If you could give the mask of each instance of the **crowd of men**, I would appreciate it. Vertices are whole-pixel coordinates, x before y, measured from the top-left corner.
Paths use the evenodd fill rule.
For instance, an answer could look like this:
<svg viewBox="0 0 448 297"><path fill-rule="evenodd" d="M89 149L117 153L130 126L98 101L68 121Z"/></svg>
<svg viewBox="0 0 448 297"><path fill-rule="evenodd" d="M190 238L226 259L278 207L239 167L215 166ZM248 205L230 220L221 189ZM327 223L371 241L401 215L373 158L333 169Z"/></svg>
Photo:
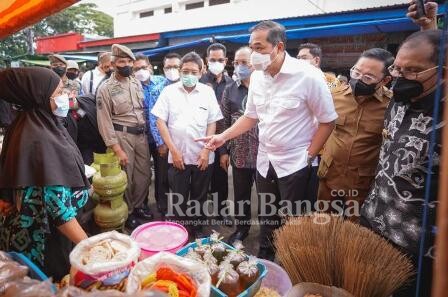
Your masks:
<svg viewBox="0 0 448 297"><path fill-rule="evenodd" d="M437 197L441 129L444 125L440 116L434 123L433 112L436 89L443 81L437 79L441 32L435 29L437 5L431 1L426 4L427 16L419 20L415 16L415 5L410 5L409 14L423 30L412 34L403 42L396 56L380 47L365 50L350 70L350 78L323 73L321 69L322 51L318 45L307 43L299 46L297 58L290 56L286 50L285 27L272 21L263 21L252 28L249 45L239 48L233 57L228 57L226 47L216 42L207 48L206 65L197 53L191 52L182 57L175 53L168 53L163 60L163 76L154 75L148 56L136 55L126 46L114 44L110 52L98 54L98 67L85 73L79 81L79 65L56 54L50 57L51 67L62 79L71 98L70 111L65 124L79 148L86 164L92 163L93 152L105 152L107 147L116 154L128 177L128 186L125 197L130 212L125 226L132 230L142 223L153 219L154 211L150 209L148 199L153 163L155 177L154 194L162 218L182 222L194 237L203 237L202 225L209 223L210 215L201 208L212 198L218 202L211 216L226 225L236 225L235 232L227 239L230 243L247 238L253 219L260 222L259 257L273 260L272 234L286 216L317 210L338 212L348 219L367 227L382 235L411 258L417 266L420 239L426 237L422 293L430 290L434 234L421 228L426 184L430 183L429 223L434 226ZM259 209L259 218L251 218L251 191L255 183L261 208L265 201L279 211L268 214ZM231 165L235 205L242 205L240 211L226 212L228 204L228 173ZM436 141L432 172L428 176L427 167L432 132ZM229 58L233 59L234 79L227 75L226 68ZM299 212L283 208L285 201L291 204L300 203ZM415 282L396 296L412 296ZM194 205L201 205L199 212L190 210Z"/></svg>

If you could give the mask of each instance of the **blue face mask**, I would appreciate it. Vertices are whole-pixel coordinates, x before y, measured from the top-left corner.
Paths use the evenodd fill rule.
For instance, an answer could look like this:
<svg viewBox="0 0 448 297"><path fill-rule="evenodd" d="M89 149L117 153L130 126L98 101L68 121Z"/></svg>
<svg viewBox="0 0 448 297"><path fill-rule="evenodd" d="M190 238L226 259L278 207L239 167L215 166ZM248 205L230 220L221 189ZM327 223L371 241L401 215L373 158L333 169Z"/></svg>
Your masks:
<svg viewBox="0 0 448 297"><path fill-rule="evenodd" d="M59 117L67 117L70 107L69 104L69 98L67 94L63 94L55 98L54 101L57 107L53 112L53 114Z"/></svg>
<svg viewBox="0 0 448 297"><path fill-rule="evenodd" d="M240 80L244 80L250 77L252 72L252 70L246 65L239 65L235 67L235 73Z"/></svg>
<svg viewBox="0 0 448 297"><path fill-rule="evenodd" d="M193 87L197 84L199 79L198 78L196 75L189 74L187 75L182 75L182 82L185 87Z"/></svg>

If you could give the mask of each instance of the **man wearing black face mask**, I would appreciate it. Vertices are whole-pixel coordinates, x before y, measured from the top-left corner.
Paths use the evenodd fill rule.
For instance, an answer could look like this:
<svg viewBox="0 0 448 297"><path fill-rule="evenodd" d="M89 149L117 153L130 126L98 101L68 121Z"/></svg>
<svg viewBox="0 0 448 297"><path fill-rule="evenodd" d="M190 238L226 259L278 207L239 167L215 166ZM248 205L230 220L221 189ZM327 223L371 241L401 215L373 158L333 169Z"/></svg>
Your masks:
<svg viewBox="0 0 448 297"><path fill-rule="evenodd" d="M444 101L440 102L440 112L436 123L434 123L433 113L436 87L444 82L437 79L438 61L442 32L438 30L430 30L415 33L409 36L400 47L393 65L389 69L394 79L392 86L393 98L385 113L385 128L383 132L383 141L375 179L361 212L361 223L385 237L410 257L417 270L420 251L420 241L423 235L425 239L423 254L420 292L416 292L416 279L393 296L431 296L432 266L435 251L432 227L435 223L438 189L440 155L441 151L441 130L444 125L442 115ZM425 189L428 185L431 189L428 206L428 228L422 231L423 211L425 204ZM433 164L430 176L428 179L429 152L433 127L435 127L435 136Z"/></svg>
<svg viewBox="0 0 448 297"><path fill-rule="evenodd" d="M75 92L75 96L79 96L78 95L80 92L81 87L79 83L75 81L68 78L67 75L67 68L68 63L67 60L61 55L55 54L49 56L50 64L51 68L62 80L64 84L64 88L70 91L70 92L74 91Z"/></svg>
<svg viewBox="0 0 448 297"><path fill-rule="evenodd" d="M139 219L147 221L153 217L143 210L145 198L148 196L151 177L149 148L144 110L144 96L141 84L132 74L132 69L135 57L131 50L124 45L114 44L112 48L112 64L114 71L110 78L100 85L96 96L98 127L101 135L107 147L113 150L127 173L128 181L128 186L125 193L125 198L128 205L129 216L125 226L129 229L134 229L142 223Z"/></svg>
<svg viewBox="0 0 448 297"><path fill-rule="evenodd" d="M338 211L342 212L345 207L344 215L349 219L356 222L359 220L359 210L367 194L374 177L378 160L383 124L384 114L391 97L391 93L385 86L392 80L388 70L394 59L391 53L383 49L374 48L365 51L351 70L350 84L334 89L332 93L338 117L335 128L325 145L318 173L320 179L318 197L319 201L326 201L333 206L331 210L336 211L335 203L339 203Z"/></svg>

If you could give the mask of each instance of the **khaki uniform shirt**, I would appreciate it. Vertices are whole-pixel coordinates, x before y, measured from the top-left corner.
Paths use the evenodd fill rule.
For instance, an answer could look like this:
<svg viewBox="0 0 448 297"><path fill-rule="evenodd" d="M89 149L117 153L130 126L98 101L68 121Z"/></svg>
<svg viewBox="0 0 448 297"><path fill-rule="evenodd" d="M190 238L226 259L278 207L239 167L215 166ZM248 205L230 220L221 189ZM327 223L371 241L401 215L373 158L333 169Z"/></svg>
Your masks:
<svg viewBox="0 0 448 297"><path fill-rule="evenodd" d="M392 92L384 87L380 89L370 98L367 97L355 99L352 93L350 86L342 86L333 90L332 94L336 110L339 116L336 122L336 126L325 145L319 169L318 175L326 181L329 186L333 186L342 189L348 189L355 188L362 189L369 188L378 163L379 151L382 141L382 132L384 124L384 114L387 107L392 96Z"/></svg>
<svg viewBox="0 0 448 297"><path fill-rule="evenodd" d="M114 129L113 124L118 124L123 126L134 127L146 125L143 104L144 96L141 84L136 78L130 77L124 81L118 81L113 73L110 79L106 80L98 89L96 101L97 103L97 116L99 132L102 136L105 143L108 147L118 143L118 140Z"/></svg>

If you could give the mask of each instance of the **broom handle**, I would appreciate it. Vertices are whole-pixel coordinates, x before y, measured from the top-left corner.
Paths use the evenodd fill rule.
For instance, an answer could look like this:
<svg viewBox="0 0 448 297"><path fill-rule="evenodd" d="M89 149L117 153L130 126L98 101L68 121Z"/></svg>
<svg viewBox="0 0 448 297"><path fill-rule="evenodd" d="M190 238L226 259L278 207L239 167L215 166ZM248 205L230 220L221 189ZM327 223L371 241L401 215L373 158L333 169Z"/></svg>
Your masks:
<svg viewBox="0 0 448 297"><path fill-rule="evenodd" d="M441 164L440 168L439 189L439 204L437 212L437 223L436 250L437 248L434 270L433 291L432 297L442 297L446 296L448 289L448 221L448 147L448 126L444 126L442 133ZM444 102L444 122L448 124L448 102ZM448 94L448 83L445 86L445 94ZM446 67L448 68L448 55L447 53L446 62ZM445 70L445 77L448 77L448 70ZM445 22L448 21L445 17Z"/></svg>

